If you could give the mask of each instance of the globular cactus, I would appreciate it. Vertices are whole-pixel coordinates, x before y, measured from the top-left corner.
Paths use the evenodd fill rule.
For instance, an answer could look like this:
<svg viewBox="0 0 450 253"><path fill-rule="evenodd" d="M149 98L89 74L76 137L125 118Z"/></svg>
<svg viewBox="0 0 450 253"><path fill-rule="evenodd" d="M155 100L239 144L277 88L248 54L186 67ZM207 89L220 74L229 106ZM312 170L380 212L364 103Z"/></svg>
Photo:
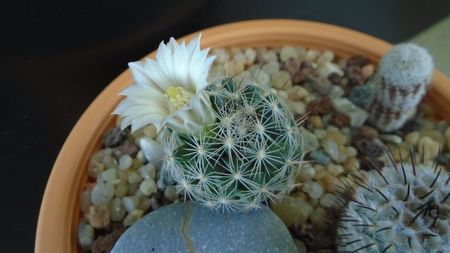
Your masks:
<svg viewBox="0 0 450 253"><path fill-rule="evenodd" d="M205 126L203 131L190 134L177 133L172 131L167 139L165 146L172 150L167 156L163 165L163 171L176 181L178 189L192 199L212 208L242 211L247 211L259 207L262 202L280 198L288 188L293 170L297 168L302 158L301 139L297 125L291 114L277 97L269 91L245 81L236 83L230 77L220 82L210 85L207 89L216 118L216 122Z"/></svg>
<svg viewBox="0 0 450 253"><path fill-rule="evenodd" d="M371 105L369 121L381 130L386 131L392 131L401 128L405 122L412 118L416 111L416 107L426 92L426 87L431 80L433 66L433 62L431 57L425 49L413 44L400 44L395 46L382 58L376 78L378 89Z"/></svg>
<svg viewBox="0 0 450 253"><path fill-rule="evenodd" d="M379 253L441 253L450 252L450 176L446 169L436 166L415 165L414 160L412 164L393 164L381 170L371 170L364 181L360 176L355 176L356 187L351 198L341 215L337 233L337 244L338 252Z"/></svg>

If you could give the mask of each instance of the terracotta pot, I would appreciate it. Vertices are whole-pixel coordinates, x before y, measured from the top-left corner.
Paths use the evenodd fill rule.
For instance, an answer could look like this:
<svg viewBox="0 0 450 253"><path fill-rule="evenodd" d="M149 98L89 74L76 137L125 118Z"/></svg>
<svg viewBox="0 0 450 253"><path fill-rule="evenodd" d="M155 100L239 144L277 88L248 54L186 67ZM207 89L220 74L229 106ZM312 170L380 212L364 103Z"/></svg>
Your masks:
<svg viewBox="0 0 450 253"><path fill-rule="evenodd" d="M87 179L87 170L90 157L94 152L100 148L101 137L106 130L114 124L115 118L110 114L121 98L117 94L125 87L132 83L131 72L127 70L112 82L94 101L84 113L71 132L60 152L54 166L47 185L41 207L37 228L35 252L40 253L78 252L76 239L77 227L80 216L79 205L80 193ZM202 47L263 46L301 45L308 48L322 49L331 49L339 56L350 56L356 54L363 54L376 63L381 56L391 48L390 44L379 39L351 30L334 26L312 22L288 20L258 20L233 23L202 30ZM450 113L441 109L450 107L450 80L437 70L434 74L432 86L426 99L435 108L439 108L436 112L441 113L440 117L450 121ZM187 36L181 39L189 39L198 33ZM148 56L154 57L154 52Z"/></svg>

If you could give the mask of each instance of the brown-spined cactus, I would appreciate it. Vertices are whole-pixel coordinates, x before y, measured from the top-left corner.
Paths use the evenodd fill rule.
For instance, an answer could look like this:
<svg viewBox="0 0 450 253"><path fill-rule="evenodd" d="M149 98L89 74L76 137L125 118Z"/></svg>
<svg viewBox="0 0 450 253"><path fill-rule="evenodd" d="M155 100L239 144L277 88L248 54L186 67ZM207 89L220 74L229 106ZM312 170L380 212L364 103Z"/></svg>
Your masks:
<svg viewBox="0 0 450 253"><path fill-rule="evenodd" d="M381 130L386 132L393 131L402 127L404 123L413 117L416 111L416 107L426 92L426 88L431 80L433 66L433 62L431 57L425 49L414 44L407 43L394 46L382 59L379 68L375 81L377 82L377 91L371 105L369 121Z"/></svg>

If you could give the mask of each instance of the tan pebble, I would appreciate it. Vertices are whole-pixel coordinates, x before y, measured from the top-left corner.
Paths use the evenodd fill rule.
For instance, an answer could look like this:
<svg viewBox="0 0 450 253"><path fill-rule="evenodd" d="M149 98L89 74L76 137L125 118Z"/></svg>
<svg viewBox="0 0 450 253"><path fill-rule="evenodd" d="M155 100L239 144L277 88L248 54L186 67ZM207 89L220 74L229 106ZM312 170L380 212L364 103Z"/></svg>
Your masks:
<svg viewBox="0 0 450 253"><path fill-rule="evenodd" d="M277 61L278 61L278 58L276 52L273 50L269 50L262 54L262 57L261 57L264 62Z"/></svg>
<svg viewBox="0 0 450 253"><path fill-rule="evenodd" d="M143 129L144 134L148 137L152 138L152 139L156 138L157 134L157 132L156 127L152 124L148 126Z"/></svg>
<svg viewBox="0 0 450 253"><path fill-rule="evenodd" d="M164 192L164 196L168 199L172 201L176 199L177 197L176 187L174 186L170 186L166 188Z"/></svg>
<svg viewBox="0 0 450 253"><path fill-rule="evenodd" d="M370 139L377 138L379 134L377 129L367 126L363 125L359 130L359 134L364 137Z"/></svg>
<svg viewBox="0 0 450 253"><path fill-rule="evenodd" d="M326 130L322 129L315 129L314 131L314 135L316 136L318 140L322 140L326 138L327 134Z"/></svg>
<svg viewBox="0 0 450 253"><path fill-rule="evenodd" d="M317 62L319 64L323 64L327 62L332 62L334 58L334 55L333 51L329 50L326 50L318 57Z"/></svg>
<svg viewBox="0 0 450 253"><path fill-rule="evenodd" d="M311 199L318 199L322 196L323 192L323 188L321 184L318 183L313 181L309 181L303 185L303 191L307 193Z"/></svg>
<svg viewBox="0 0 450 253"><path fill-rule="evenodd" d="M294 102L290 103L292 107L292 111L296 114L298 115L302 115L305 114L305 107L306 107L304 103L300 101L296 101L298 102Z"/></svg>
<svg viewBox="0 0 450 253"><path fill-rule="evenodd" d="M344 172L344 168L340 165L333 164L329 164L327 167L327 171L332 175L336 177L337 177Z"/></svg>
<svg viewBox="0 0 450 253"><path fill-rule="evenodd" d="M420 138L420 133L416 131L412 132L411 132L405 135L405 142L406 142L411 145L414 146L417 144Z"/></svg>
<svg viewBox="0 0 450 253"><path fill-rule="evenodd" d="M281 71L276 72L271 76L272 86L275 88L283 90L288 90L292 85L291 77L289 73L289 72L283 70Z"/></svg>
<svg viewBox="0 0 450 253"><path fill-rule="evenodd" d="M296 85L289 88L288 93L289 99L294 100L292 101L297 101L302 99L306 96L309 95L309 92L304 88L298 85Z"/></svg>
<svg viewBox="0 0 450 253"><path fill-rule="evenodd" d="M319 77L326 78L328 78L330 74L335 73L341 76L344 74L342 70L335 64L330 62L326 62L320 65L319 66L316 71Z"/></svg>
<svg viewBox="0 0 450 253"><path fill-rule="evenodd" d="M324 177L323 177L321 181L322 181L326 191L327 192L333 193L337 191L338 189L337 185L339 185L340 184L338 179L335 176L328 174Z"/></svg>
<svg viewBox="0 0 450 253"><path fill-rule="evenodd" d="M135 193L139 188L140 183L134 183L132 184L128 184L128 190L127 194L130 195L136 194Z"/></svg>
<svg viewBox="0 0 450 253"><path fill-rule="evenodd" d="M88 168L88 174L90 178L96 179L101 173L103 171L106 169L106 166L102 163L98 161L94 160L91 160L90 164Z"/></svg>
<svg viewBox="0 0 450 253"><path fill-rule="evenodd" d="M315 176L316 172L314 168L310 165L308 165L310 164L302 166L302 167L298 173L296 178L302 183L310 181Z"/></svg>
<svg viewBox="0 0 450 253"><path fill-rule="evenodd" d="M95 228L97 229L101 229L106 228L109 226L110 222L110 210L108 206L104 205L96 206L92 205L89 209L88 219L90 224L91 225Z"/></svg>
<svg viewBox="0 0 450 253"><path fill-rule="evenodd" d="M286 101L288 98L288 93L286 91L282 90L279 90L276 92L278 96L279 97L284 100Z"/></svg>
<svg viewBox="0 0 450 253"><path fill-rule="evenodd" d="M139 188L140 192L147 196L151 195L151 194L156 192L157 191L157 187L156 183L153 178L150 177L141 182Z"/></svg>
<svg viewBox="0 0 450 253"><path fill-rule="evenodd" d="M275 60L276 61L271 61L264 65L262 69L267 73L270 75L274 74L275 72L279 71L280 67L280 66L279 62Z"/></svg>
<svg viewBox="0 0 450 253"><path fill-rule="evenodd" d="M324 207L325 208L329 208L333 207L337 205L337 198L334 194L328 193L326 193L322 195L319 202L320 206Z"/></svg>
<svg viewBox="0 0 450 253"><path fill-rule="evenodd" d="M319 199L311 198L310 199L309 197L308 202L313 208L316 208L319 204Z"/></svg>
<svg viewBox="0 0 450 253"><path fill-rule="evenodd" d="M308 201L309 198L307 194L301 191L297 191L289 195L292 197L299 198L300 198L306 201Z"/></svg>
<svg viewBox="0 0 450 253"><path fill-rule="evenodd" d="M336 143L340 145L343 145L347 144L348 140L349 140L348 137L343 134L339 129L329 126L328 130L327 131L327 137L331 139L336 141Z"/></svg>
<svg viewBox="0 0 450 253"><path fill-rule="evenodd" d="M418 144L418 149L419 153L423 159L423 162L427 161L432 160L439 155L439 153L441 145L437 142L430 138L425 136L420 138Z"/></svg>
<svg viewBox="0 0 450 253"><path fill-rule="evenodd" d="M138 209L144 211L142 212L146 212L150 209L151 205L151 200L147 198L143 199L142 200L139 205Z"/></svg>
<svg viewBox="0 0 450 253"><path fill-rule="evenodd" d="M366 65L361 69L363 77L365 78L363 79L368 79L369 77L373 75L374 71L374 65L370 64Z"/></svg>
<svg viewBox="0 0 450 253"><path fill-rule="evenodd" d="M132 172L128 174L128 182L129 184L140 183L144 178L139 174L135 172Z"/></svg>
<svg viewBox="0 0 450 253"><path fill-rule="evenodd" d="M242 51L240 47L231 47L229 50L232 55L236 55L237 54L242 53Z"/></svg>
<svg viewBox="0 0 450 253"><path fill-rule="evenodd" d="M115 196L119 197L123 197L123 196L127 195L128 189L127 184L123 182L122 182L117 185L116 184L115 192Z"/></svg>
<svg viewBox="0 0 450 253"><path fill-rule="evenodd" d="M279 216L288 227L292 226L296 222L305 222L308 218L313 210L312 206L306 201L300 198L295 198L287 196L278 202L274 202L272 206L273 211Z"/></svg>
<svg viewBox="0 0 450 253"><path fill-rule="evenodd" d="M403 141L401 137L397 135L385 134L383 134L379 136L380 139L386 141L386 142L390 142L396 144L401 144Z"/></svg>
<svg viewBox="0 0 450 253"><path fill-rule="evenodd" d="M298 253L307 253L307 249L305 243L303 241L296 239L294 239L296 245L298 250Z"/></svg>
<svg viewBox="0 0 450 253"><path fill-rule="evenodd" d="M436 130L424 130L420 131L420 133L421 136L425 136L429 137L435 141L440 143L442 145L446 144L445 143L445 141L444 134Z"/></svg>
<svg viewBox="0 0 450 253"><path fill-rule="evenodd" d="M347 146L346 148L346 152L345 152L347 157L355 157L357 154L357 149L351 146Z"/></svg>
<svg viewBox="0 0 450 253"><path fill-rule="evenodd" d="M305 60L311 62L315 61L320 54L320 51L313 49L306 51Z"/></svg>
<svg viewBox="0 0 450 253"><path fill-rule="evenodd" d="M215 64L222 64L229 60L229 55L226 49L222 48L214 48L213 50L212 48L211 54L216 56L216 57L214 61Z"/></svg>
<svg viewBox="0 0 450 253"><path fill-rule="evenodd" d="M321 117L317 115L313 116L311 116L308 120L309 123L315 128L322 128L324 127Z"/></svg>
<svg viewBox="0 0 450 253"><path fill-rule="evenodd" d="M446 139L447 147L447 151L450 151L450 127L448 127L444 134Z"/></svg>
<svg viewBox="0 0 450 253"><path fill-rule="evenodd" d="M136 209L134 210L126 216L123 222L124 225L127 226L131 226L133 224L143 216L144 212L142 210Z"/></svg>
<svg viewBox="0 0 450 253"><path fill-rule="evenodd" d="M348 170L358 170L360 167L360 161L355 157L349 157L343 164L344 168Z"/></svg>
<svg viewBox="0 0 450 253"><path fill-rule="evenodd" d="M297 51L298 59L303 61L304 59L305 61L306 55L306 51L304 47L295 47L296 53Z"/></svg>
<svg viewBox="0 0 450 253"><path fill-rule="evenodd" d="M284 46L286 47L281 48L280 55L280 60L283 62L285 62L289 60L290 59L298 59L298 55L297 52L294 47L288 46Z"/></svg>

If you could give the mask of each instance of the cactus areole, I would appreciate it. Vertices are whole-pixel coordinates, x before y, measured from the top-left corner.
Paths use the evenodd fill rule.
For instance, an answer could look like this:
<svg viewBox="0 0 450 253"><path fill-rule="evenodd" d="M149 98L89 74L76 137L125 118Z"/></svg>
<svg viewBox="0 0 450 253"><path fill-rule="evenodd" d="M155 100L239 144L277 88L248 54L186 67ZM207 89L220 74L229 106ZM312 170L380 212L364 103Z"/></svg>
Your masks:
<svg viewBox="0 0 450 253"><path fill-rule="evenodd" d="M257 85L246 81L235 81L230 77L219 82L209 85L206 90L209 96L216 121L206 125L203 130L188 134L169 129L164 132L165 136L162 142L168 152L163 164L163 172L177 182L178 190L191 200L199 202L213 208L225 210L246 211L259 207L261 203L280 198L287 190L291 181L292 172L299 164L302 158L301 139L297 125L292 115L283 103L271 91L264 89Z"/></svg>

